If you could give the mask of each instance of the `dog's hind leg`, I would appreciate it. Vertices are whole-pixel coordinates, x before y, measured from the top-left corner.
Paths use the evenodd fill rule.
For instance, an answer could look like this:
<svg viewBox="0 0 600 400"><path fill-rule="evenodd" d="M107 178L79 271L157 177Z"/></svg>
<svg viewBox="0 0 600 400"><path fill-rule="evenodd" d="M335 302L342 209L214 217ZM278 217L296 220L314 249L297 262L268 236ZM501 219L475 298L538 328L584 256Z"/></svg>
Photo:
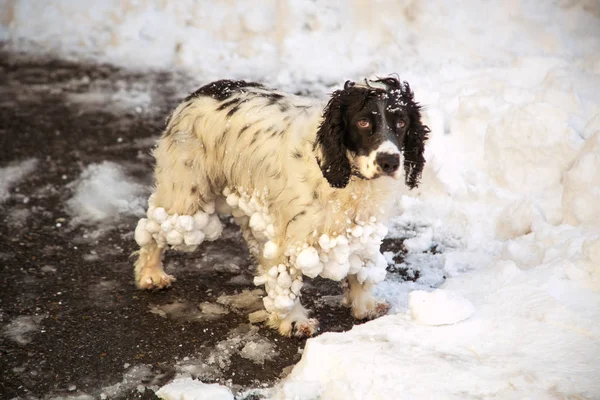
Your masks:
<svg viewBox="0 0 600 400"><path fill-rule="evenodd" d="M135 280L136 286L140 289L160 289L169 287L176 280L174 276L165 273L162 266L162 257L165 247L161 246L154 240L150 243L141 247L139 251L135 253L137 257L135 264Z"/></svg>
<svg viewBox="0 0 600 400"><path fill-rule="evenodd" d="M169 287L176 278L164 272L161 261L165 248L169 245L178 250L192 251L204 240L216 240L222 230L222 226L216 213L214 204L215 196L214 187L208 176L203 170L201 158L195 157L196 149L179 145L172 136L165 136L160 141L154 153L157 163L155 172L156 188L149 200L148 218L141 219L136 230L136 240L140 246L135 264L135 281L138 288L145 289Z"/></svg>
<svg viewBox="0 0 600 400"><path fill-rule="evenodd" d="M347 279L348 287L345 294L344 300L344 304L351 307L353 317L360 320L365 319L373 319L386 314L391 306L388 303L383 301L378 301L372 293L373 284L368 282L360 283L356 275L349 275Z"/></svg>

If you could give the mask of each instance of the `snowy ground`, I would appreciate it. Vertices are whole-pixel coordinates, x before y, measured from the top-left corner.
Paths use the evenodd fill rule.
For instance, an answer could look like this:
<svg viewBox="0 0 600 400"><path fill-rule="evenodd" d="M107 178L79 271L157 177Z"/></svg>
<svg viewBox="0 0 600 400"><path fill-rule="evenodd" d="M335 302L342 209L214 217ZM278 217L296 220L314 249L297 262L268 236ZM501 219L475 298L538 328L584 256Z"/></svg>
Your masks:
<svg viewBox="0 0 600 400"><path fill-rule="evenodd" d="M56 274L67 247L90 265L89 297L119 292L133 309L148 307L141 326L113 317L110 327L133 325L138 336L155 330L168 349L150 360L127 363L136 379L123 375L117 382L134 381L153 389L175 377L189 376L229 385L240 399L253 394L275 399L480 398L600 398L600 190L600 4L593 0L545 2L522 0L492 4L477 1L355 2L278 2L256 9L251 1L219 2L209 9L187 0L174 3L104 1L90 8L77 2L4 1L10 10L0 26L0 38L11 40L10 48L26 48L138 67L178 68L199 77L197 82L180 74L127 74L103 67L81 73L74 68L48 82L48 66L31 66L27 79L5 81L9 94L2 99L9 134L21 137L14 151L3 150L0 195L7 213L3 235L10 246L3 256L9 266L28 263L17 275L30 291L43 282L44 274ZM228 230L228 242L207 246L201 256L173 259L191 281L197 262L210 279L184 283L164 294L136 294L131 290L125 254L131 249L131 226L149 177L147 149L160 128L160 121L179 96L193 89L197 83L223 76L268 80L286 89L321 96L348 78L396 72L413 85L418 100L426 105L431 134L424 178L420 190L401 197L386 247L391 273L377 291L393 305L391 315L341 333L325 333L307 342L300 360L286 378L272 386L282 369L300 359L298 344L283 344L267 332L245 324L226 296L250 287L247 280L235 277L246 267L245 250L228 253L240 243L234 230ZM6 305L9 292L2 294L3 340L16 350L35 343L54 315L51 308ZM174 353L172 344L195 336L188 330L163 338L173 323L205 323L212 318L225 324L207 348L191 346ZM326 297L311 295L326 331L347 329L352 323L336 305L338 291L322 282L315 285ZM255 354L273 353L272 360L262 360L269 375L240 380L238 367ZM31 378L29 367L10 364L11 372L23 382L33 381L51 393L70 389L66 378L53 385L41 378ZM60 231L68 241L47 246L52 263L38 261L48 257L37 245L31 224L47 236ZM105 389L90 385L80 393L97 395ZM226 289L231 292L206 296L206 287ZM167 363L169 372L154 372L155 362ZM246 373L255 374L261 360L253 359ZM113 186L117 195L103 198L105 186ZM194 381L177 381L189 394ZM238 392L268 382L260 392ZM34 104L41 118L32 118L27 109ZM177 384L160 392L167 397L177 391ZM55 103L45 109L39 103L40 96ZM105 368L106 378L115 384L116 374ZM53 120L54 139L43 124ZM21 285L14 298L28 297ZM49 143L42 148L32 146L36 139ZM13 276L2 271L4 287ZM121 306L112 298L110 314ZM75 14L79 23L65 24ZM84 271L73 269L83 281ZM16 245L29 249L18 254Z"/></svg>

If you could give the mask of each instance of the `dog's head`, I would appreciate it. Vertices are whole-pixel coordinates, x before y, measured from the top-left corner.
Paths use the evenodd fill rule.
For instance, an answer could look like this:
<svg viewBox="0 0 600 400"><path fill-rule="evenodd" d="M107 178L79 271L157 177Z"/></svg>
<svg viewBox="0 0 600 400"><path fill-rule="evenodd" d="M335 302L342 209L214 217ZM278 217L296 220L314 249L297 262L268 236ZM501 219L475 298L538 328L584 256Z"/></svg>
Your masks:
<svg viewBox="0 0 600 400"><path fill-rule="evenodd" d="M384 176L390 176L398 180L402 174L401 163L404 167L405 184L412 189L417 186L425 163L423 147L430 129L421 122L421 107L414 100L414 96L408 84L391 77L370 81L366 81L364 85L357 85L353 82L347 81L343 89L334 92L324 111L323 120L317 133L315 147L320 153L319 164L324 176L332 187L343 188L348 184L351 174L363 179L374 179Z"/></svg>

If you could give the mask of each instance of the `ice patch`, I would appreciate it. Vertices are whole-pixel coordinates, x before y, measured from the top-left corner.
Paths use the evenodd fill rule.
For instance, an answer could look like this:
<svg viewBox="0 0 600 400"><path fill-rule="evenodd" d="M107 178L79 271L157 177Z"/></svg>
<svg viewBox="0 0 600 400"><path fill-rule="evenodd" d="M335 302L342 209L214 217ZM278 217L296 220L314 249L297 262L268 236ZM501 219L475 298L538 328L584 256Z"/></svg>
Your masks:
<svg viewBox="0 0 600 400"><path fill-rule="evenodd" d="M242 356L242 352L259 364L272 359L277 356L277 352L272 351L275 347L259 334L259 328L256 326L244 324L231 330L225 339L220 341L213 348L203 348L195 358L187 357L176 364L177 377L190 377L215 380L223 378L223 372L230 368L232 362L231 358L235 355ZM268 350L261 354L258 354L258 349L263 349ZM256 346L248 345L255 342Z"/></svg>
<svg viewBox="0 0 600 400"><path fill-rule="evenodd" d="M240 351L240 356L244 358L252 361L256 364L263 365L266 360L271 360L279 355L279 353L273 343L265 339L260 339L248 342Z"/></svg>
<svg viewBox="0 0 600 400"><path fill-rule="evenodd" d="M86 167L77 181L70 185L75 190L72 198L68 200L67 205L70 213L73 217L73 223L80 224L108 223L119 219L123 215L131 215L140 216L144 214L145 204L145 195L149 189L127 177L120 166L114 163L106 161L100 164L92 164Z"/></svg>
<svg viewBox="0 0 600 400"><path fill-rule="evenodd" d="M10 197L10 191L13 186L17 184L36 169L38 163L37 159L32 158L7 166L0 168L0 205Z"/></svg>
<svg viewBox="0 0 600 400"><path fill-rule="evenodd" d="M124 393L133 389L139 386L141 382L149 381L153 374L150 367L146 365L141 364L139 365L135 365L128 369L123 376L122 381L113 385L103 388L102 393L106 398L110 399L117 398ZM152 383L146 384L146 385L151 387Z"/></svg>
<svg viewBox="0 0 600 400"><path fill-rule="evenodd" d="M150 306L150 312L165 318L178 321L212 321L221 318L230 312L226 308L218 304L208 302L204 302L197 305L188 301L176 301L171 303L153 306Z"/></svg>

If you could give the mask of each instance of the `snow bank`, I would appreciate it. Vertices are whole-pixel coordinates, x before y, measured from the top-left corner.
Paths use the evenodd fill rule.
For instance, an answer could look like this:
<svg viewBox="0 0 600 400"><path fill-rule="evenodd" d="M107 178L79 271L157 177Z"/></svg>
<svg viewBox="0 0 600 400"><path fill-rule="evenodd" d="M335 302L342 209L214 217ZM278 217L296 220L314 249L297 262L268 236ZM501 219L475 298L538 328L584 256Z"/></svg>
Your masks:
<svg viewBox="0 0 600 400"><path fill-rule="evenodd" d="M32 173L36 168L38 163L36 159L28 159L19 163L0 168L0 204L7 200L10 196L10 189L28 175Z"/></svg>
<svg viewBox="0 0 600 400"><path fill-rule="evenodd" d="M92 224L114 221L125 215L134 215L139 216L144 215L146 203L146 196L149 189L133 180L126 175L119 165L111 162L104 162L100 164L91 164L84 169L77 181L70 185L75 190L72 198L68 200L67 205L69 211L73 218L74 223Z"/></svg>
<svg viewBox="0 0 600 400"><path fill-rule="evenodd" d="M465 321L445 326L426 326L414 323L406 313L388 316L354 328L348 333L327 333L308 341L301 361L276 391L273 399L340 399L395 398L430 398L463 399L467 393L470 397L506 399L572 397L592 398L600 392L598 356L600 352L599 334L600 302L598 287L589 287L591 277L599 284L598 266L591 272L591 260L584 258L579 245L579 263L557 258L533 269L520 269L513 261L499 261L486 268L448 280L443 288L470 300L476 306L476 313ZM564 232L554 229L546 233L559 243L565 239L571 245L581 240L573 227Z"/></svg>

